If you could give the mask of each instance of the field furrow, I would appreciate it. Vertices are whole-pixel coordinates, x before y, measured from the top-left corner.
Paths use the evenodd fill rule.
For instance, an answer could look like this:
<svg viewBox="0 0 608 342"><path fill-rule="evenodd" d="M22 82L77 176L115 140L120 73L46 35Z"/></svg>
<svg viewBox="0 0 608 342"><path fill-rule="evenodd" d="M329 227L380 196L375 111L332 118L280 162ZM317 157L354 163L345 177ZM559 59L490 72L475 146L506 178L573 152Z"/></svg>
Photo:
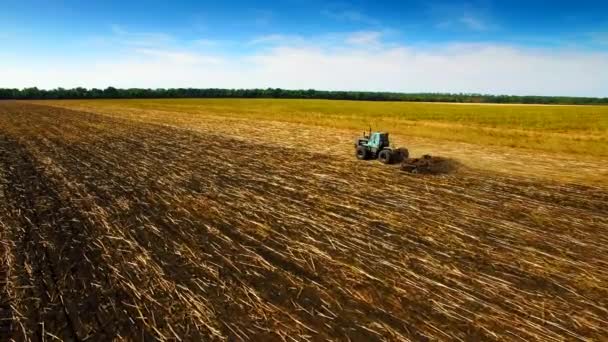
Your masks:
<svg viewBox="0 0 608 342"><path fill-rule="evenodd" d="M135 339L238 340L563 340L606 339L608 328L608 190L599 187L535 180L467 168L446 176L411 176L394 168L291 146L208 132L51 107L11 102L0 104L0 222L4 267L1 271L3 294L0 314L12 324L0 326L0 333L24 338L57 337L75 340L121 338Z"/></svg>

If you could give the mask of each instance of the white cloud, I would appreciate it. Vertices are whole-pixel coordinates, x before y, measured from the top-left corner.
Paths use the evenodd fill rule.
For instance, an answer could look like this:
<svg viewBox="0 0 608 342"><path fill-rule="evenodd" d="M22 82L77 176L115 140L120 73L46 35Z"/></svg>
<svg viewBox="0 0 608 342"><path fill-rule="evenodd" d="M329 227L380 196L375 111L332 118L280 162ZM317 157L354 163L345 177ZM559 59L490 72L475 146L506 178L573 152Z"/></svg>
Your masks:
<svg viewBox="0 0 608 342"><path fill-rule="evenodd" d="M265 35L256 37L252 39L248 42L248 45L264 45L273 44L271 45L280 44L293 44L297 42L301 42L304 40L302 37L295 35L271 34Z"/></svg>
<svg viewBox="0 0 608 342"><path fill-rule="evenodd" d="M338 51L316 50L281 47L267 54L256 57L258 77L262 79L267 75L281 75L276 79L265 78L273 85L291 88L320 88L374 90L389 90L411 92L423 91L558 95L585 95L608 96L608 54L556 53L545 51L534 51L505 46L485 44L474 45L455 44L433 49L422 49L404 46L369 52L357 48Z"/></svg>
<svg viewBox="0 0 608 342"><path fill-rule="evenodd" d="M329 43L308 38L305 44L292 43L279 35L267 39L263 49L238 56L227 54L201 54L194 50L156 47L135 47L127 52L99 60L70 58L54 61L50 68L48 60L4 60L0 68L1 87L16 87L37 86L45 88L82 86L103 88L108 86L125 87L223 87L233 88L274 87L305 89L400 91L405 92L470 92L506 94L567 95L608 97L608 52L569 50L532 49L501 44L472 44L456 43L422 47L403 44L383 44L381 35L368 32L356 32ZM370 42L377 44L371 49L365 44Z"/></svg>
<svg viewBox="0 0 608 342"><path fill-rule="evenodd" d="M353 45L370 48L377 48L385 45L382 41L388 34L394 32L389 30L381 31L360 31L341 33L327 33L319 35L306 37L297 35L272 34L256 37L250 40L247 44L250 46L255 46L265 48L281 46L300 47L306 47L310 49L324 48L327 49L339 49L343 47L349 47Z"/></svg>
<svg viewBox="0 0 608 342"><path fill-rule="evenodd" d="M217 57L207 56L196 53L190 52L176 51L166 50L162 50L143 48L139 48L134 51L146 56L153 57L157 60L163 62L179 64L191 65L202 64L218 64L222 63L222 59Z"/></svg>
<svg viewBox="0 0 608 342"><path fill-rule="evenodd" d="M380 40L384 34L382 32L374 31L362 31L356 32L351 34L347 36L346 43L354 45L371 46L380 45Z"/></svg>

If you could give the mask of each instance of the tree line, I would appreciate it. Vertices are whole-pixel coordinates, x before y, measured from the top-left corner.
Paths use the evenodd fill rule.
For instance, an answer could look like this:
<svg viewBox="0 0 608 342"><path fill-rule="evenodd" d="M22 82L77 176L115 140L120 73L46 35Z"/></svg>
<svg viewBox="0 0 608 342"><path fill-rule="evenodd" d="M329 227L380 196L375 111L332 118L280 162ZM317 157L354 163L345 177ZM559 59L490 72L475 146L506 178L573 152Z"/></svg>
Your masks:
<svg viewBox="0 0 608 342"><path fill-rule="evenodd" d="M137 88L121 89L110 87L103 89L93 88L89 89L80 87L69 89L59 88L48 90L33 87L20 89L0 88L0 99L116 99L139 98L270 98L293 99L319 99L373 101L397 101L430 102L479 103L510 103L533 104L608 104L608 98L580 97L552 96L531 96L497 95L462 93L407 93L385 92L351 91L297 90L289 90L277 88L259 89L230 89L208 88L204 89L192 88L147 89Z"/></svg>

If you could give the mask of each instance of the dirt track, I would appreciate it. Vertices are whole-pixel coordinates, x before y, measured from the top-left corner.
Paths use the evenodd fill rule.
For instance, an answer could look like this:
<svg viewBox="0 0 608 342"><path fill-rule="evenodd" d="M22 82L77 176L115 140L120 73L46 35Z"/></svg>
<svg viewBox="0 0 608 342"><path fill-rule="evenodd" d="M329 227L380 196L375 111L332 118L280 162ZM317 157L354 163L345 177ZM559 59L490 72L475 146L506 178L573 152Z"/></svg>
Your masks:
<svg viewBox="0 0 608 342"><path fill-rule="evenodd" d="M0 104L0 200L0 220L3 288L0 312L13 320L0 326L0 333L14 337L108 340L113 337L173 339L291 340L514 339L558 340L608 337L608 189L539 182L466 170L450 176L412 177L391 168L255 142L55 108L7 102Z"/></svg>

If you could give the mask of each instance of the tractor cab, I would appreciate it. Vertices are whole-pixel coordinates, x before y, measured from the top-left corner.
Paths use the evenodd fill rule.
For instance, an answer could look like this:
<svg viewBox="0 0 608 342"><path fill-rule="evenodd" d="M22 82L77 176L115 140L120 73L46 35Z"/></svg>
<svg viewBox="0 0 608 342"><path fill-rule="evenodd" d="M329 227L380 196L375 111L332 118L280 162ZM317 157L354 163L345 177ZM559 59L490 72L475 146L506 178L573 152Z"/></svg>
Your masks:
<svg viewBox="0 0 608 342"><path fill-rule="evenodd" d="M388 133L382 132L375 132L371 134L367 143L367 146L375 152L383 149L387 147L389 147L389 137Z"/></svg>
<svg viewBox="0 0 608 342"><path fill-rule="evenodd" d="M355 142L355 148L360 147L358 146L363 146L369 149L372 153L376 153L376 152L389 147L390 143L389 142L389 137L388 133L382 132L370 132L369 136L364 133L364 135L358 138Z"/></svg>

